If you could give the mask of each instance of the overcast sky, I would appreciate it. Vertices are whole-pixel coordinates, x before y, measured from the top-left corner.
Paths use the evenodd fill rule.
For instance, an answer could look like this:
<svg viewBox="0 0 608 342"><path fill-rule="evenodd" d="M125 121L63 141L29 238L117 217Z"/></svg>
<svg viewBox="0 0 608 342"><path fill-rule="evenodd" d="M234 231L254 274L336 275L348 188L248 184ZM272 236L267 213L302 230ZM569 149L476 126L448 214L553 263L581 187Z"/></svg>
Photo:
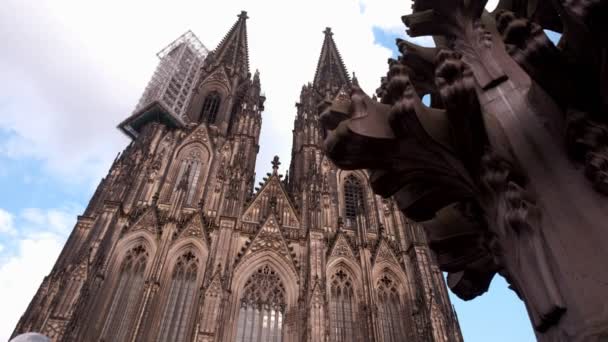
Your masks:
<svg viewBox="0 0 608 342"><path fill-rule="evenodd" d="M303 84L312 81L326 26L330 26L349 73L355 71L363 89L370 93L378 86L380 77L386 73L386 60L394 53L393 38L406 36L399 16L409 13L411 4L409 0L310 0L294 2L285 0L235 1L176 0L163 2L114 0L96 1L46 1L4 0L0 10L0 76L0 290L0 341L7 339L43 278L49 271L75 221L76 215L81 214L95 187L115 156L128 144L128 139L114 127L130 114L158 62L155 53L190 28L209 49L213 49L234 22L240 10L247 10L250 18L247 23L251 70L260 69L262 87L267 97L256 172L259 176L270 170L270 161L275 154L281 156L283 173L289 162L295 105ZM534 341L523 305L500 279L483 298L467 304L454 299L466 341ZM421 38L418 43L429 44L429 38Z"/></svg>

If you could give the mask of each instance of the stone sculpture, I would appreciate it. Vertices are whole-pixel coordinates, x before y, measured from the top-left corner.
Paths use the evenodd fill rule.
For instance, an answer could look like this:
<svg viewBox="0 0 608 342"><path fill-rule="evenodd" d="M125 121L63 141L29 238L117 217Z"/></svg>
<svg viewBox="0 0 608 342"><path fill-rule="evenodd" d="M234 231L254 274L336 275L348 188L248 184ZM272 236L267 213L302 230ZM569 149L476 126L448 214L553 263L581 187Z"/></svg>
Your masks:
<svg viewBox="0 0 608 342"><path fill-rule="evenodd" d="M493 14L484 10L487 1L464 1L416 0L413 5L413 14L402 17L410 36L433 35L436 48L424 48L403 40L397 41L401 55L398 60L389 60L389 70L377 91L378 101L366 95L355 82L327 105L321 119L326 130L325 151L339 167L347 169L367 169L375 192L385 197L393 196L404 214L424 225L432 248L453 292L463 299L471 299L486 292L495 273L503 275L525 304L539 341L597 341L608 338L608 307L604 299L608 293L608 276L603 262L608 258L608 128L608 64L607 31L608 1L501 1ZM543 28L563 33L557 47L548 39ZM430 107L422 103L421 96L431 96Z"/></svg>

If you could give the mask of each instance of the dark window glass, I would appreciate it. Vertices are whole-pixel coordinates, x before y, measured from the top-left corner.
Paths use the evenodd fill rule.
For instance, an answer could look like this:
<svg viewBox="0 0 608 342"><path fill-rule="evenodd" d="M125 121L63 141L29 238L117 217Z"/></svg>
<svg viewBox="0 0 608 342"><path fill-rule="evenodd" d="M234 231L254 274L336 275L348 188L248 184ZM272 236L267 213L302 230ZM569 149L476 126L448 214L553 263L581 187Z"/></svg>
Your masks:
<svg viewBox="0 0 608 342"><path fill-rule="evenodd" d="M345 216L346 222L346 227L353 228L357 219L357 215L359 212L364 210L364 196L363 187L359 179L353 176L354 175L350 175L345 179L344 186Z"/></svg>
<svg viewBox="0 0 608 342"><path fill-rule="evenodd" d="M203 105L200 117L202 121L205 121L209 123L215 123L221 102L221 97L219 93L214 91L209 93L205 99Z"/></svg>

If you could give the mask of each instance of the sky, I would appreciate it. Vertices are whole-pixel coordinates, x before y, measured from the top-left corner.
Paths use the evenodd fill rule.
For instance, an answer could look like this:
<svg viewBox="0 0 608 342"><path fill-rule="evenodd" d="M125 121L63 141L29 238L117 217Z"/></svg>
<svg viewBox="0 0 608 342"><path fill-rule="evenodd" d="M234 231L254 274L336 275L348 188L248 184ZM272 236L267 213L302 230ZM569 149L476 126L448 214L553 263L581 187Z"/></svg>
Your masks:
<svg viewBox="0 0 608 342"><path fill-rule="evenodd" d="M370 93L378 86L380 77L386 73L386 59L395 55L394 42L395 37L407 38L399 16L409 13L411 4L409 0L320 0L294 1L276 0L210 1L206 0L161 2L137 0L76 1L64 0L44 1L4 0L0 10L0 40L3 44L0 59L0 254L0 341L7 340L45 275L49 272L76 220L117 153L130 141L115 126L131 113L157 63L156 52L190 28L209 49L213 49L237 18L241 10L247 10L250 64L251 70L260 69L262 86L267 98L256 171L259 177L269 171L272 157L279 154L284 171L289 162L295 105L303 84L312 81L326 26L331 26L335 40L349 71L355 72L363 89ZM471 302L464 302L452 296L466 342L523 342L535 340L524 306L502 279L496 278L487 294ZM423 45L432 44L428 37L413 40Z"/></svg>

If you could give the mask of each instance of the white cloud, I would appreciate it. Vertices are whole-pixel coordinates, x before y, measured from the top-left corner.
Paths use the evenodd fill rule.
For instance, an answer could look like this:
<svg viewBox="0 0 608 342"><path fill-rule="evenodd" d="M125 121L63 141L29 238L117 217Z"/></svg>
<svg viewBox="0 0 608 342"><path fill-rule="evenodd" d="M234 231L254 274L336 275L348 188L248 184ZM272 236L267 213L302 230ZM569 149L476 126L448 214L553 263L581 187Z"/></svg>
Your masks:
<svg viewBox="0 0 608 342"><path fill-rule="evenodd" d="M14 226L14 216L9 212L5 210L0 208L0 233L2 233L10 235L14 235L16 234L16 230Z"/></svg>
<svg viewBox="0 0 608 342"><path fill-rule="evenodd" d="M0 60L0 72L3 78L0 88L0 154L16 159L33 158L42 161L46 172L70 183L96 183L105 172L116 154L128 141L115 127L119 122L130 114L156 65L156 52L188 29L192 29L209 49L213 49L234 22L241 9L249 12L248 31L251 69L260 69L262 86L267 98L258 162L258 174L268 171L273 154L280 155L285 168L288 164L295 106L301 86L313 78L326 26L330 26L348 69L356 72L362 86L371 93L386 70L385 62L392 52L374 42L372 27L385 25L373 22L374 16L362 13L356 0L289 2L274 0L220 2L212 7L199 0L188 1L156 2L147 0L90 2L61 0L51 2L7 0L0 7L0 39L3 43L3 56ZM2 243L12 247L4 251L0 263L0 301L3 305L0 315L0 340L6 340L44 277L50 270L74 221L77 210L27 208L16 215L0 210L0 230L17 231L18 235ZM368 3L365 9L376 14L375 4Z"/></svg>
<svg viewBox="0 0 608 342"><path fill-rule="evenodd" d="M370 26L376 26L386 31L401 35L405 33L405 27L401 20L402 16L411 13L412 0L360 0L363 10L363 14Z"/></svg>
<svg viewBox="0 0 608 342"><path fill-rule="evenodd" d="M246 0L226 2L212 8L199 0L167 2L110 0L96 3L66 0L49 2L9 0L0 10L0 37L6 48L0 66L4 81L0 89L0 126L12 134L0 147L0 153L16 158L28 157L42 160L48 171L71 182L86 180L95 182L105 173L112 159L128 140L115 129L116 124L129 115L154 69L156 62L155 52L188 29L192 29L210 49L214 48L236 19L236 15L243 9L249 12L248 30L251 67L260 69L263 88L268 97L261 140L260 164L265 172L272 156L279 153L286 167L290 154L291 129L301 86L313 78L323 36L321 32L327 25L333 27L336 41L349 70L356 71L360 82L370 92L376 88L380 76L386 72L385 62L391 51L375 43L371 27L376 26L397 31L401 13L408 8L398 1L373 2L366 0L363 14L356 0L291 2Z"/></svg>
<svg viewBox="0 0 608 342"><path fill-rule="evenodd" d="M3 79L0 89L0 131L9 132L9 138L0 144L0 153L15 158L34 158L43 161L45 168L53 174L71 183L85 181L95 184L106 171L112 160L129 140L114 128L123 119L129 115L156 65L155 53L186 30L192 29L209 49L213 49L234 22L240 10L248 10L250 17L248 24L251 67L260 69L262 85L268 98L262 131L258 170L265 172L270 168L268 164L274 154L279 154L286 166L290 156L291 132L295 110L293 105L298 99L301 85L312 80L322 40L321 31L327 26L333 27L337 43L349 71L356 71L360 82L369 93L377 88L379 77L386 72L386 61L391 51L375 43L372 30L376 26L397 36L405 37L405 28L400 17L411 12L411 0L311 0L298 2L274 0L242 0L210 4L199 0L154 1L146 0L110 0L98 2L71 0L42 1L29 0L7 0L0 8L0 39L4 46L0 69ZM413 39L423 45L432 44L429 37ZM490 0L487 7L495 6L496 0Z"/></svg>
<svg viewBox="0 0 608 342"><path fill-rule="evenodd" d="M76 206L70 205L60 209L56 208L51 209L29 208L23 210L17 215L0 208L0 227L4 217L9 217L9 227L14 231L13 235L3 239L0 248L2 255L0 259L0 302L3 306L3 310L0 310L0 340L7 340L15 327L20 316L24 312L45 276L49 273L64 243L76 220L76 213L82 210ZM12 248L5 250L4 244L9 244Z"/></svg>
<svg viewBox="0 0 608 342"><path fill-rule="evenodd" d="M30 225L34 227L34 231L38 230L49 231L64 235L69 233L79 210L73 206L68 209L49 209L45 210L38 208L27 208L21 211L21 216L26 226Z"/></svg>
<svg viewBox="0 0 608 342"><path fill-rule="evenodd" d="M45 276L50 270L61 249L64 239L54 234L47 234L41 233L19 241L16 254L4 260L0 267L0 302L3 308L0 312L0 340L7 341L20 318Z"/></svg>

